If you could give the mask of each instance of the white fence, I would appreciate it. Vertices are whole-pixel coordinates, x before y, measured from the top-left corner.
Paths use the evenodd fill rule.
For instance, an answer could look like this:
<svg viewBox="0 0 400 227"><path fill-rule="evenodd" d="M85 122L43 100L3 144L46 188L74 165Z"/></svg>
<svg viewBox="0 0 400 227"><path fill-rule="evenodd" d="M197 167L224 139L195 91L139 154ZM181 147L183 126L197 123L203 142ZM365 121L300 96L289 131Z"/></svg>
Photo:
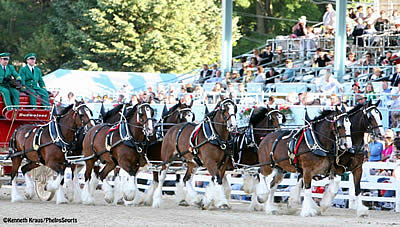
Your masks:
<svg viewBox="0 0 400 227"><path fill-rule="evenodd" d="M363 164L363 169L364 175L361 184L361 189L364 190L366 189L371 191L384 190L395 190L395 197L389 197L363 196L360 198L364 201L391 202L395 204L395 211L400 213L400 181L390 176L378 176L369 174L371 169L378 169L393 170L396 168L400 168L400 162L395 163L391 162L367 162ZM353 175L351 173L348 181L340 181L340 187L344 193L336 195L335 199L349 200L349 207L353 207L355 198L354 193ZM196 191L203 193L206 189L203 187L198 187L197 184L206 182L210 182L211 178L204 170L194 176L193 185ZM140 184L137 186L141 189L148 189L153 174L142 172L138 174L138 179L149 180L147 185ZM290 187L295 186L297 182L296 174L290 174L290 178L285 178L280 185ZM241 178L231 177L229 174L228 180L231 185L243 185L243 179ZM313 181L311 186L326 186L329 182L328 178L320 181ZM284 197L289 196L290 191L279 191L275 193L275 197ZM231 196L239 196L246 195L242 190L232 190ZM167 174L166 182L174 182L176 179L175 175L171 174ZM173 186L164 186L163 191L173 192L176 188ZM381 178L389 178L389 183L380 183L376 182ZM322 198L323 194L317 193L313 193L313 197Z"/></svg>

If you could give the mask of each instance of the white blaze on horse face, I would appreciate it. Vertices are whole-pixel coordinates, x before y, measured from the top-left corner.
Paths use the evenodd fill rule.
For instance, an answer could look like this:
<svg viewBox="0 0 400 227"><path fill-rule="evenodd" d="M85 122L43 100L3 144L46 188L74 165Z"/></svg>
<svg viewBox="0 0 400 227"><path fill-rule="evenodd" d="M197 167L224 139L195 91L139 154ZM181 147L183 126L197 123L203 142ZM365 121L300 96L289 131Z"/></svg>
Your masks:
<svg viewBox="0 0 400 227"><path fill-rule="evenodd" d="M193 113L192 112L188 112L185 116L186 121L188 122L192 122L193 120Z"/></svg>
<svg viewBox="0 0 400 227"><path fill-rule="evenodd" d="M235 108L233 104L232 103L228 103L230 104L227 104L228 110L228 112L230 116L229 121L230 121L230 125L228 129L229 131L233 131L236 130L237 125L236 121Z"/></svg>
<svg viewBox="0 0 400 227"><path fill-rule="evenodd" d="M346 133L346 144L348 149L352 147L351 130L351 123L348 117L346 117L348 116L344 117L343 121Z"/></svg>
<svg viewBox="0 0 400 227"><path fill-rule="evenodd" d="M153 133L154 128L153 125L153 121L151 120L147 120L147 131L148 135L152 135ZM146 106L145 109L145 111L147 119L151 119L152 118L151 114L151 110L149 106Z"/></svg>
<svg viewBox="0 0 400 227"><path fill-rule="evenodd" d="M281 114L277 114L276 116L278 120L280 126L281 125L283 124L283 116Z"/></svg>
<svg viewBox="0 0 400 227"><path fill-rule="evenodd" d="M380 115L379 111L375 108L371 110L371 113L374 118L376 122L377 126L379 126L379 132L382 137L385 133L382 125L381 113Z"/></svg>

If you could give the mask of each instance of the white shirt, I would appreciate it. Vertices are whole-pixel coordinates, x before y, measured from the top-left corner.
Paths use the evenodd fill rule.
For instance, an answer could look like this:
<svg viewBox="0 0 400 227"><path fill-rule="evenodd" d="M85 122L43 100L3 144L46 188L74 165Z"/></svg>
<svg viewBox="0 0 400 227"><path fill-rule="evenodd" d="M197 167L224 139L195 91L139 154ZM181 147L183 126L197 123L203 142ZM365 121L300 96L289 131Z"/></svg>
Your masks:
<svg viewBox="0 0 400 227"><path fill-rule="evenodd" d="M34 66L32 66L28 65L29 68L31 72L32 72L32 71L34 68Z"/></svg>

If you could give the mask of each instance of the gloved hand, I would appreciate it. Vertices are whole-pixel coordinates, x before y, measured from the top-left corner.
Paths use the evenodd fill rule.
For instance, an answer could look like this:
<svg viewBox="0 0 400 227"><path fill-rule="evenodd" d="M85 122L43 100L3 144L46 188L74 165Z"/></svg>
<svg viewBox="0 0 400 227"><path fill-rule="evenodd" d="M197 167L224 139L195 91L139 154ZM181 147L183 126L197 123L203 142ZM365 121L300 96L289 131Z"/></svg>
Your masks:
<svg viewBox="0 0 400 227"><path fill-rule="evenodd" d="M16 87L17 89L21 89L24 88L22 84L21 80L17 80L16 83Z"/></svg>

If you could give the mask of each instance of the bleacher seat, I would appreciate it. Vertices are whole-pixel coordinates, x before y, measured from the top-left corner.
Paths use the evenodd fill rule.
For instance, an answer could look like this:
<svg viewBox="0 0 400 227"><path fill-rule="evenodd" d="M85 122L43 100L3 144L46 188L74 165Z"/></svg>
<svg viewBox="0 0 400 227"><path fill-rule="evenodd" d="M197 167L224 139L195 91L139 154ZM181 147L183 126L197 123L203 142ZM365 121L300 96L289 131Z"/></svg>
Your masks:
<svg viewBox="0 0 400 227"><path fill-rule="evenodd" d="M204 83L203 86L204 92L211 92L214 87L215 87L215 83Z"/></svg>
<svg viewBox="0 0 400 227"><path fill-rule="evenodd" d="M264 84L262 83L248 83L247 86L247 92L250 93L261 93L263 90Z"/></svg>

